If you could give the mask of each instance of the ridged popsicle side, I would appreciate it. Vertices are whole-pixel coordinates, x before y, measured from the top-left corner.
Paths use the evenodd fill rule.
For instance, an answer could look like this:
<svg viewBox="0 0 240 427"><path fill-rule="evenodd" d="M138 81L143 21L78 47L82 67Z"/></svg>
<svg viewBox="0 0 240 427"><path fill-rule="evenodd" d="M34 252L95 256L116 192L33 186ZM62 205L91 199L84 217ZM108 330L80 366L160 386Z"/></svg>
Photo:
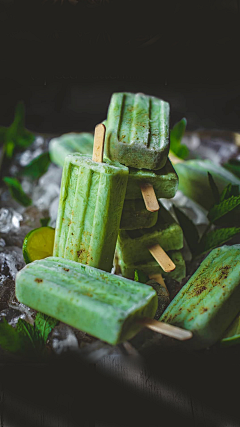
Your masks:
<svg viewBox="0 0 240 427"><path fill-rule="evenodd" d="M210 346L218 340L238 313L240 309L240 245L229 246L225 245L210 252L197 270L172 301L159 320L193 331L193 338L190 344L197 348L202 348Z"/></svg>
<svg viewBox="0 0 240 427"><path fill-rule="evenodd" d="M142 228L149 228L153 227L156 223L158 218L158 211L154 212L151 212L147 210L143 199L137 199L133 200L125 200L124 203L123 208L120 225L120 229L127 230L132 230Z"/></svg>
<svg viewBox="0 0 240 427"><path fill-rule="evenodd" d="M153 317L157 308L157 299L156 292L149 286L126 279L76 262L56 257L51 257L28 264L16 275L16 296L19 301L33 308L111 344L115 344L134 336L141 328L135 321L143 317Z"/></svg>
<svg viewBox="0 0 240 427"><path fill-rule="evenodd" d="M102 270L111 271L116 243L120 222L128 176L128 169L122 165L118 167L104 163L97 163L92 161L90 157L74 153L66 158L63 171L58 214L56 225L54 248L54 256L58 256L76 261L102 269Z"/></svg>
<svg viewBox="0 0 240 427"><path fill-rule="evenodd" d="M125 198L128 199L142 198L141 187L140 189L141 184L147 183L152 185L154 189L157 198L170 198L174 197L177 191L179 182L177 174L172 164L168 158L164 167L158 170L154 171L142 169L129 168L129 175L126 193Z"/></svg>
<svg viewBox="0 0 240 427"><path fill-rule="evenodd" d="M162 100L156 97L145 95L141 93L136 94L125 92L123 93L114 93L111 98L109 106L107 118L106 147L107 156L112 160L116 160L125 165L137 168L155 169L159 169L164 166L166 162L170 144L169 133L169 126L170 108L169 103Z"/></svg>
<svg viewBox="0 0 240 427"><path fill-rule="evenodd" d="M162 274L163 277L170 278L180 282L186 275L186 267L184 259L180 251L169 251L168 254L170 258L174 263L177 267L172 271L167 273L162 270L158 263L154 260L146 262L142 262L130 264L124 263L120 257L118 261L121 269L122 276L133 280L134 276L135 270L139 270L143 272L148 275L155 274Z"/></svg>
<svg viewBox="0 0 240 427"><path fill-rule="evenodd" d="M93 134L85 132L77 133L72 132L65 134L60 137L51 139L49 143L49 154L52 162L56 164L61 167L63 167L65 158L66 156L75 152L78 152L82 154L87 154L91 155L93 150L93 146L94 138Z"/></svg>

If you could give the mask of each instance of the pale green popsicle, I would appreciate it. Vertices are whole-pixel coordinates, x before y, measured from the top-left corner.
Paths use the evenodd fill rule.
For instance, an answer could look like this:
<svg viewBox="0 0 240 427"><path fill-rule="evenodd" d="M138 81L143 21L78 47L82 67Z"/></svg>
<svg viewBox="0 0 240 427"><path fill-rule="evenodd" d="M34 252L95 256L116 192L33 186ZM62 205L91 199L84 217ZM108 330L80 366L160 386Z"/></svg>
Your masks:
<svg viewBox="0 0 240 427"><path fill-rule="evenodd" d="M42 260L35 261L25 266L16 276L16 296L19 301L32 308L55 318L69 325L111 344L116 344L131 338L143 327L136 322L144 317L153 318L157 309L158 301L156 291L150 286L123 278L77 262L55 257L50 257Z"/></svg>
<svg viewBox="0 0 240 427"><path fill-rule="evenodd" d="M118 164L117 166L112 163L100 163L92 161L91 157L77 153L66 156L63 170L58 213L56 225L53 256L58 256L76 261L96 267L106 271L111 271L116 243L121 217L125 194L128 176L128 168Z"/></svg>
<svg viewBox="0 0 240 427"><path fill-rule="evenodd" d="M133 230L141 228L148 228L152 227L156 224L158 217L158 211L154 212L151 212L147 210L145 205L143 199L136 199L134 200L125 200L124 203L123 208L120 225L120 229L127 230Z"/></svg>
<svg viewBox="0 0 240 427"><path fill-rule="evenodd" d="M93 151L93 146L94 138L93 133L83 132L78 133L72 132L71 133L67 133L60 136L61 137L52 138L49 143L49 154L52 162L61 167L63 167L65 158L67 155L76 152L83 154L87 154L91 155Z"/></svg>
<svg viewBox="0 0 240 427"><path fill-rule="evenodd" d="M153 259L147 262L141 262L130 264L125 264L118 253L118 261L123 277L130 278L128 279L133 279L135 270L139 270L143 272L148 275L160 274L164 277L167 277L175 280L179 282L186 276L186 267L184 259L181 252L172 250L168 252L168 255L173 262L177 266L174 270L170 272L164 272L157 262Z"/></svg>
<svg viewBox="0 0 240 427"><path fill-rule="evenodd" d="M140 93L119 92L112 95L109 106L107 116L107 126L105 151L107 156L112 160L118 161L127 166L137 168L144 168L153 170L162 168L165 164L167 159L170 144L169 133L169 126L170 108L169 103L158 98Z"/></svg>
<svg viewBox="0 0 240 427"><path fill-rule="evenodd" d="M181 228L168 211L167 211L160 202L160 208L158 212L158 218L157 222L153 227L149 228L134 230L120 230L118 235L117 246L117 250L120 255L120 258L128 265L139 262L145 262L153 260L152 256L147 247L157 244L161 246L164 251L177 250L183 248L183 233Z"/></svg>
<svg viewBox="0 0 240 427"><path fill-rule="evenodd" d="M195 348L205 348L210 346L219 340L224 332L233 320L240 310L240 244L230 246L225 245L219 248L212 250L189 280L172 301L159 320L174 325L187 329L193 332L193 337L189 344Z"/></svg>
<svg viewBox="0 0 240 427"><path fill-rule="evenodd" d="M152 171L153 170L141 169L129 168L129 176L125 199L129 199L142 198L141 187L140 189L141 184L147 183L152 185L154 189L157 198L170 198L174 197L178 188L178 178L177 174L172 165L168 158L164 167L158 170Z"/></svg>

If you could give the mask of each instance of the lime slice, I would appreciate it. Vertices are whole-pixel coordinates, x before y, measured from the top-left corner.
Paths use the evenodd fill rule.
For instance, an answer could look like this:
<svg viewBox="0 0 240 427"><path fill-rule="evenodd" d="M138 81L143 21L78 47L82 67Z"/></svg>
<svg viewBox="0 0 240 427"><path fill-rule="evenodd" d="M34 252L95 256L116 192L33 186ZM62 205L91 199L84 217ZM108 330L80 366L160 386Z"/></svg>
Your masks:
<svg viewBox="0 0 240 427"><path fill-rule="evenodd" d="M25 238L23 244L23 256L26 263L27 264L33 261L45 258L53 255L53 249L55 230L54 228L45 226L47 227L41 227L33 230L28 233Z"/></svg>
<svg viewBox="0 0 240 427"><path fill-rule="evenodd" d="M220 343L222 346L226 346L235 345L240 343L240 313L231 324L225 332L223 337L220 342Z"/></svg>

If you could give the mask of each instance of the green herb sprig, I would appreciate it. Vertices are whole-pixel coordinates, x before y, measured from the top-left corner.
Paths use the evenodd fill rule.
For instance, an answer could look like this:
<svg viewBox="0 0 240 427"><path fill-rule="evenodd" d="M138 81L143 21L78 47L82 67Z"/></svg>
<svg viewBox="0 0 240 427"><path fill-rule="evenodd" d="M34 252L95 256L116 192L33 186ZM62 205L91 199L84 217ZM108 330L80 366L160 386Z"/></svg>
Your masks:
<svg viewBox="0 0 240 427"><path fill-rule="evenodd" d="M20 318L15 328L9 324L4 318L0 325L0 345L3 349L16 355L29 358L40 359L45 357L49 354L46 345L48 337L53 328L58 324L58 320L39 312L38 312L35 319L34 325L31 324Z"/></svg>
<svg viewBox="0 0 240 427"><path fill-rule="evenodd" d="M215 202L209 210L207 215L209 222L201 237L200 237L196 226L180 209L174 206L174 211L178 221L183 231L184 236L190 251L193 259L198 257L223 244L228 241L240 232L239 220L238 218L239 214L237 214L240 204L240 188L236 185L228 184L220 194L212 176L209 172L208 174L209 182Z"/></svg>

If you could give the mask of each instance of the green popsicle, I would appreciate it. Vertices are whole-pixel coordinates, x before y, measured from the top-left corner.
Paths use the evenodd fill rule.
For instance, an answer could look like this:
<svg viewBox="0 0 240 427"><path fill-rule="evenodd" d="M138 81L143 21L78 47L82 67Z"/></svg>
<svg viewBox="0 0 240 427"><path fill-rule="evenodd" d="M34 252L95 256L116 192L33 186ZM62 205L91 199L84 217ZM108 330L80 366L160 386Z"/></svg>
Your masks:
<svg viewBox="0 0 240 427"><path fill-rule="evenodd" d="M169 103L158 98L140 93L119 92L112 95L109 106L107 116L106 149L106 155L112 160L118 161L127 166L137 168L144 168L153 170L162 168L165 164L167 159L170 144L169 135L169 122L170 108Z"/></svg>
<svg viewBox="0 0 240 427"><path fill-rule="evenodd" d="M123 208L120 225L120 229L127 230L133 230L143 228L148 228L152 227L156 224L158 216L158 211L155 212L151 212L146 209L143 199L137 199L133 200L125 200L124 203Z"/></svg>
<svg viewBox="0 0 240 427"><path fill-rule="evenodd" d="M160 208L158 212L158 219L156 223L153 227L149 228L134 230L120 230L118 235L117 246L117 250L121 258L125 264L130 265L134 263L145 262L154 260L148 249L151 245L159 244L164 251L177 250L183 248L183 233L181 228L168 211L160 203Z"/></svg>
<svg viewBox="0 0 240 427"><path fill-rule="evenodd" d="M163 271L163 270L159 265L154 259L150 261L146 262L140 262L131 264L127 264L123 262L118 253L118 260L122 275L127 278L132 279L134 278L134 274L135 270L139 270L143 272L148 275L153 275L160 274L165 277L168 277L180 282L186 275L186 267L185 262L182 255L180 251L175 251L174 250L167 252L170 258L177 267L172 271L167 273Z"/></svg>
<svg viewBox="0 0 240 427"><path fill-rule="evenodd" d="M161 321L187 329L193 332L193 337L190 344L195 348L205 348L210 346L219 340L224 332L239 312L240 308L240 244L230 246L225 245L219 248L212 250L189 280L172 301L159 320Z"/></svg>
<svg viewBox="0 0 240 427"><path fill-rule="evenodd" d="M62 135L62 136L51 139L49 143L49 154L52 162L61 167L63 167L65 158L67 155L76 152L83 154L87 154L91 155L93 151L93 147L94 137L92 133L84 132L76 133L72 132L68 133Z"/></svg>
<svg viewBox="0 0 240 427"><path fill-rule="evenodd" d="M125 199L131 199L142 198L141 187L140 189L141 184L146 183L151 184L153 187L157 198L170 198L174 197L178 188L178 178L177 174L172 165L172 164L168 158L164 167L158 170L154 171L145 169L141 169L129 168L129 176Z"/></svg>
<svg viewBox="0 0 240 427"><path fill-rule="evenodd" d="M29 264L16 274L16 296L19 301L28 306L44 313L111 344L117 344L134 336L143 326L136 321L145 317L153 318L157 309L158 301L155 290L150 286L123 278L77 262L55 257L49 257L42 260L35 261Z"/></svg>
<svg viewBox="0 0 240 427"><path fill-rule="evenodd" d="M63 170L60 196L57 220L56 224L54 248L53 255L69 259L93 266L107 271L111 271L124 200L128 176L128 168L119 164L117 166L109 161L102 163L94 161L89 156L78 153L66 156Z"/></svg>

